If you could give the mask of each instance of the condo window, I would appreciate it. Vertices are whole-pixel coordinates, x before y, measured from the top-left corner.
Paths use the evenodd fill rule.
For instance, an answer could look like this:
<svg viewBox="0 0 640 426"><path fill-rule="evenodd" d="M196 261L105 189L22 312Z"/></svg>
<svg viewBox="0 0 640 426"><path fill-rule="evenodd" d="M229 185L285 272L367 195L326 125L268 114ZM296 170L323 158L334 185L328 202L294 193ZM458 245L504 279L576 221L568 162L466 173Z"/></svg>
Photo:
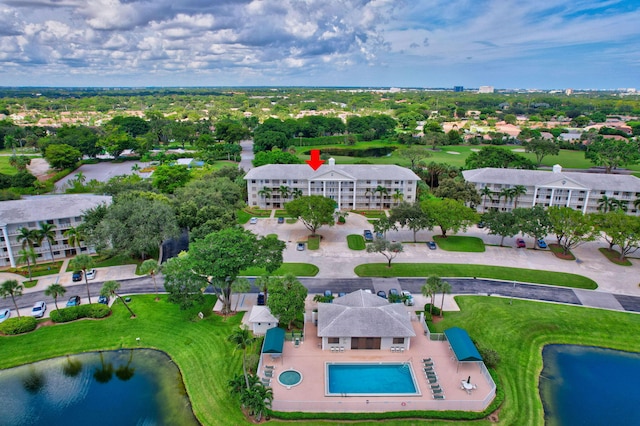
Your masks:
<svg viewBox="0 0 640 426"><path fill-rule="evenodd" d="M393 344L404 344L404 337L394 337L393 340Z"/></svg>
<svg viewBox="0 0 640 426"><path fill-rule="evenodd" d="M328 343L331 344L339 344L340 342L340 338L338 337L329 337L328 339Z"/></svg>

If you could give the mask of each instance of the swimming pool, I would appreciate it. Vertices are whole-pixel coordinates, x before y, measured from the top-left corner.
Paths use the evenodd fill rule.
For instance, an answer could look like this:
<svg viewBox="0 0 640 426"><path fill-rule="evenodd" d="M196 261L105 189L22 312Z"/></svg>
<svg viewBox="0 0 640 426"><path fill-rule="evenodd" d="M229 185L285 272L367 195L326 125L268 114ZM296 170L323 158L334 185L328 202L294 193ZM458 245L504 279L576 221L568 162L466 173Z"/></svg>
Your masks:
<svg viewBox="0 0 640 426"><path fill-rule="evenodd" d="M416 396L421 395L410 363L381 363L326 363L325 374L325 396Z"/></svg>

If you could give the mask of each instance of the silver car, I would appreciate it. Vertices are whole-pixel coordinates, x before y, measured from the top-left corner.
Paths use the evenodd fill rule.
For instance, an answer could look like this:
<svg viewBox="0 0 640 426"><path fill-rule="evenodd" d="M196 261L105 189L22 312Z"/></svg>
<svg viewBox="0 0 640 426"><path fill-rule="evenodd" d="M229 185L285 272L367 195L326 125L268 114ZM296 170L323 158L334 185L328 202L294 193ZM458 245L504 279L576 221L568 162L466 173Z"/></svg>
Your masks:
<svg viewBox="0 0 640 426"><path fill-rule="evenodd" d="M36 318L41 318L44 316L46 309L46 303L43 301L38 301L40 302L36 302L32 308L31 313L32 316Z"/></svg>

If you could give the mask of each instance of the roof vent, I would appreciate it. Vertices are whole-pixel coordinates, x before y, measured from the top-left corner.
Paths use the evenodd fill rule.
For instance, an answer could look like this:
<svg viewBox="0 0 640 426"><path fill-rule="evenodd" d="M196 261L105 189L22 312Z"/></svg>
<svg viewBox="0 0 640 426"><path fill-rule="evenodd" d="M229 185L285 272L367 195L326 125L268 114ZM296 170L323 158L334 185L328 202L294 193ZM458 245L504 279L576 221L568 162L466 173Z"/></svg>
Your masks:
<svg viewBox="0 0 640 426"><path fill-rule="evenodd" d="M553 173L561 173L562 171L562 166L561 166L558 164L557 164L553 166Z"/></svg>
<svg viewBox="0 0 640 426"><path fill-rule="evenodd" d="M335 159L333 158L329 158L328 163L329 166L335 166Z"/></svg>

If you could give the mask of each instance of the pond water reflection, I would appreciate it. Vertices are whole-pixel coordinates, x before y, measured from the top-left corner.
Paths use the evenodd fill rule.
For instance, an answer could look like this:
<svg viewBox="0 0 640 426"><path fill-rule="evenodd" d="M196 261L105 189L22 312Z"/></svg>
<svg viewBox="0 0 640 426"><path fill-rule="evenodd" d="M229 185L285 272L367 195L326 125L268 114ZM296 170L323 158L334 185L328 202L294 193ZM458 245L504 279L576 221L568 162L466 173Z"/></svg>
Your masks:
<svg viewBox="0 0 640 426"><path fill-rule="evenodd" d="M0 425L38 425L43 424L90 425L197 425L178 369L168 356L159 351L143 349L126 350L81 354L58 358L0 371Z"/></svg>

